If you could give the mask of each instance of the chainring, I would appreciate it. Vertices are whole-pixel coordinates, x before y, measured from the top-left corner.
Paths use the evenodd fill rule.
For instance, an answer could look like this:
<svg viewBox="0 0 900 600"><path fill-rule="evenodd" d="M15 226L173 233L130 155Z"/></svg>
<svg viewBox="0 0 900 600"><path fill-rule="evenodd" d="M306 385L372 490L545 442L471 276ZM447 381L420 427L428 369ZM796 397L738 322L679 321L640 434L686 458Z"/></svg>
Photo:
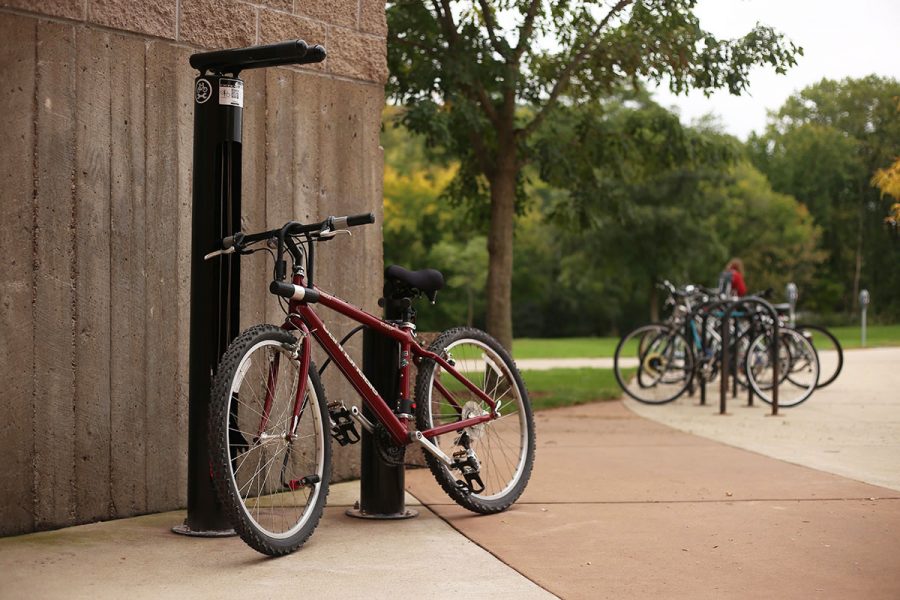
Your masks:
<svg viewBox="0 0 900 600"><path fill-rule="evenodd" d="M382 461L389 466L403 466L405 458L405 446L400 446L396 445L390 433L382 423L379 422L375 424L374 431L375 446Z"/></svg>

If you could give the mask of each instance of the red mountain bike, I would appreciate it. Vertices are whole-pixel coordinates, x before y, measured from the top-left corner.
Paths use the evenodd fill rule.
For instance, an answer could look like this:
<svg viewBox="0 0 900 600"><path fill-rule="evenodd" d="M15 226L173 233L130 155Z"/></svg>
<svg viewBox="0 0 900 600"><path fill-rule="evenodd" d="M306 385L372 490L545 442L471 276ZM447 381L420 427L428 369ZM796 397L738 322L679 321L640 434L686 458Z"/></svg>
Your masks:
<svg viewBox="0 0 900 600"><path fill-rule="evenodd" d="M220 501L239 535L253 548L268 555L283 555L299 548L315 530L325 506L331 471L331 438L343 445L360 440L356 422L373 434L381 459L399 465L407 444L420 445L435 479L455 502L477 513L488 514L506 510L523 492L532 471L535 443L533 417L525 386L510 356L494 338L475 328L458 328L445 331L426 349L416 339L412 301L423 294L433 302L444 277L436 270L408 271L395 265L384 273L391 292L384 300L403 308L404 319L385 321L317 288L313 282L315 245L351 227L375 222L372 214L345 217L330 217L315 225L289 222L279 229L253 234L237 233L223 240L222 248L205 257L270 250L276 258L270 292L286 300L286 320L280 327L268 324L253 326L234 339L221 359L213 382L209 434L214 482ZM399 398L388 401L381 397L325 326L312 307L318 303L400 343ZM319 375L311 359L311 339L315 339L376 416L374 424L355 406L349 409L340 402L327 403ZM410 363L417 365L414 402L410 394ZM291 259L291 283L287 282L286 253Z"/></svg>

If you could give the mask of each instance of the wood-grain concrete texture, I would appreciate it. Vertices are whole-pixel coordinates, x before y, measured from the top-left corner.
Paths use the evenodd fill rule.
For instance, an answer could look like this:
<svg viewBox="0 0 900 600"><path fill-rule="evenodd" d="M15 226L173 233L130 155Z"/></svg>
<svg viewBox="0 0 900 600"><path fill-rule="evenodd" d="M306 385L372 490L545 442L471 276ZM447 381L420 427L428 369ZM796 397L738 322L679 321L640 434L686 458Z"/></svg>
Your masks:
<svg viewBox="0 0 900 600"><path fill-rule="evenodd" d="M880 598L900 598L900 495L893 491L792 464L690 435L639 417L616 401L547 411L536 413L537 449L534 473L524 496L507 512L487 517L477 516L448 501L427 470L407 472L407 489L460 532L547 590L565 599L628 598Z"/></svg>
<svg viewBox="0 0 900 600"><path fill-rule="evenodd" d="M183 17L169 31L166 8L141 25L139 4L168 5L121 0L37 3L0 0L0 62L4 73L0 107L0 169L4 233L0 237L0 360L0 455L0 535L4 535L183 507L186 502L189 300L194 73L187 58L203 46L229 45L239 38L240 27L190 30L193 20L220 9L250 11L253 21L253 42L301 37L304 30L318 31L323 44L337 26L369 45L355 72L336 62L314 68L274 69L245 72L243 230L272 228L290 219L310 220L332 215L375 211L379 222L319 247L318 284L374 312L381 289L381 152L378 138L384 79L384 37L374 7L362 14L356 1L315 17L283 13L271 16L264 7L223 0L171 0ZM263 321L280 322L282 313L267 291L272 261L263 253L242 259L242 327ZM358 451L336 452L336 478L356 474ZM354 393L330 374L325 381L331 398L339 399ZM333 334L340 336L349 324L338 319ZM262 33L255 23L261 18L268 24ZM359 342L350 345L352 355L359 356Z"/></svg>

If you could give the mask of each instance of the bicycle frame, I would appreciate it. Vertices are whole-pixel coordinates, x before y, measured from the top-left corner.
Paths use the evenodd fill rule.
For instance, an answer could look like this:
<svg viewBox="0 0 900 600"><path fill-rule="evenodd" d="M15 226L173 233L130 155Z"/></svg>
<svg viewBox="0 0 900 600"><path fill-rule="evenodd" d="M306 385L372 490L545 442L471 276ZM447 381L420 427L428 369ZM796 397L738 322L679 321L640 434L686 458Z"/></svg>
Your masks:
<svg viewBox="0 0 900 600"><path fill-rule="evenodd" d="M396 444L405 445L415 441L429 440L436 436L470 427L500 417L495 402L484 392L464 377L444 358L423 348L413 337L413 328L411 324L387 322L313 286L319 296L316 302L376 331L398 342L401 354L399 394L402 399L409 399L410 377L410 351L417 365L421 360L432 360L491 408L491 413L436 427L420 432L420 436L411 433L408 423L411 419L398 417L328 330L309 302L290 299L287 318L283 326L286 330L300 331L304 339L314 338L390 433ZM307 377L300 377L295 403L294 414L295 421L299 418L307 381ZM458 413L462 413L462 407L439 381L435 381L435 387ZM302 344L300 360L305 372L309 367L311 346L307 341ZM295 274L292 279L294 285L304 287L306 278L301 274Z"/></svg>

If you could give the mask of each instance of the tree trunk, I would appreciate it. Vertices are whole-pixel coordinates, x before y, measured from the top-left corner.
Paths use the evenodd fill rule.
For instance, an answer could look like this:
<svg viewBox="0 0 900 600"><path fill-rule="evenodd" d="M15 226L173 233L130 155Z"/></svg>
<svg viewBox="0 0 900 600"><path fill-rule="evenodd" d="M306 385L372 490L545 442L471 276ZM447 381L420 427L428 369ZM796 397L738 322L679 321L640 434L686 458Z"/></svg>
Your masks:
<svg viewBox="0 0 900 600"><path fill-rule="evenodd" d="M490 180L491 202L491 212L488 241L489 264L486 290L487 296L486 324L488 332L497 339L506 349L511 350L512 346L511 284L513 267L513 232L515 213L515 202L517 171L514 151L506 150L511 156L500 155L498 162L498 167Z"/></svg>

